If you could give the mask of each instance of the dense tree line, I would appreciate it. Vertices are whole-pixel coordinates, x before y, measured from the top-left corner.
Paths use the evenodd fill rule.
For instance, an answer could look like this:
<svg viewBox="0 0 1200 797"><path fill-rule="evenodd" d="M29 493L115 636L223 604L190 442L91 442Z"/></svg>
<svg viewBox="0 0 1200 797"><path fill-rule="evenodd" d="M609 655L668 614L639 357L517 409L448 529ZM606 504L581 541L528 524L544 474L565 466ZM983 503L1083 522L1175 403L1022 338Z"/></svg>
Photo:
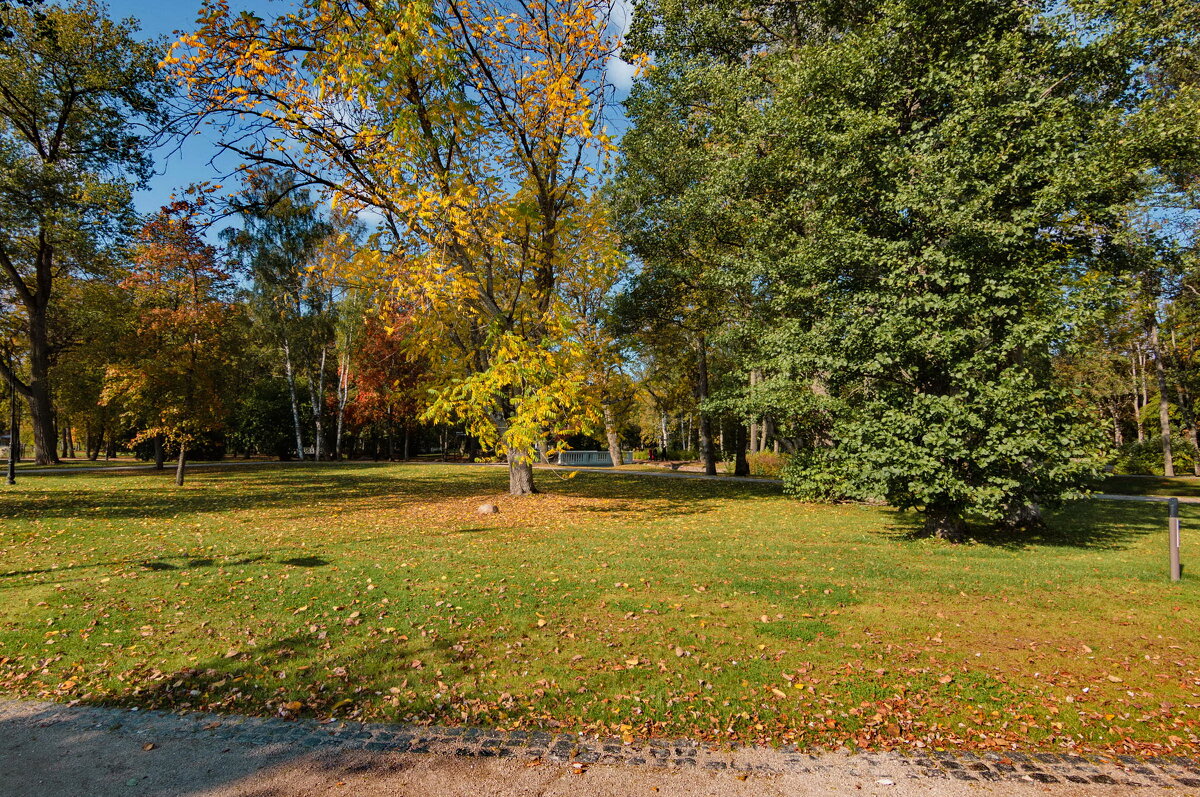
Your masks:
<svg viewBox="0 0 1200 797"><path fill-rule="evenodd" d="M532 464L565 446L650 449L742 475L781 462L787 489L807 500L878 499L923 512L928 532L959 539L968 520L1035 524L1039 508L1074 496L1105 468L1198 472L1200 335L1195 244L1200 105L1196 59L1200 12L1183 0L868 2L832 5L753 0L641 1L625 43L609 36L609 6L598 0L540 0L536 14L481 0L446 0L404 9L356 0L303 0L270 20L204 1L196 30L175 43L141 41L134 21L112 22L93 0L0 4L0 322L4 331L0 375L22 401L38 462L132 449L160 464L227 453L315 459L412 456L431 448L507 459L512 493L534 492ZM131 193L147 179L155 144L202 124L242 163L228 199L199 188L147 218L133 212ZM618 49L644 67L623 107L631 125L618 143L604 132L605 64Z"/></svg>

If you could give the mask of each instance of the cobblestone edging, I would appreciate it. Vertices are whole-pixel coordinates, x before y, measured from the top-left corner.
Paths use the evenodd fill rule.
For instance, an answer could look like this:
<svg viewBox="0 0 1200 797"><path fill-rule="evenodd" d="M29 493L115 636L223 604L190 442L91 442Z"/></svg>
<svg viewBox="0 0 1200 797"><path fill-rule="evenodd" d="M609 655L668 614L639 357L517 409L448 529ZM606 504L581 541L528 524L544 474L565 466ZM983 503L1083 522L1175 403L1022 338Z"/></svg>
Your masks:
<svg viewBox="0 0 1200 797"><path fill-rule="evenodd" d="M1127 756L1108 758L1042 753L899 752L847 754L830 753L806 754L792 748L745 747L726 749L685 740L653 740L625 744L619 739L596 739L572 734L342 722L294 721L196 713L180 715L163 712L75 706L39 702L0 700L0 722L35 729L66 724L66 729L86 733L107 732L142 743L198 738L217 739L233 745L269 746L279 753L368 751L542 760L584 767L591 765L619 765L685 768L765 774L838 772L881 782L936 778L969 781L1020 781L1045 784L1064 783L1130 787L1200 787L1200 761L1185 757L1143 759Z"/></svg>

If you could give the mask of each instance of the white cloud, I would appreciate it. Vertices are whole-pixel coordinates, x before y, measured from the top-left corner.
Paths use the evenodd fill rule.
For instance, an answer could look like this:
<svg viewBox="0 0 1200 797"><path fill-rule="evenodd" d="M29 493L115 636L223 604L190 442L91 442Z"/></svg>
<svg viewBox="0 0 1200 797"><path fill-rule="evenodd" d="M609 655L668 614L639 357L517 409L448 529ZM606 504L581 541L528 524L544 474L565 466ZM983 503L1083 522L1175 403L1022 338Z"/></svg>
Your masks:
<svg viewBox="0 0 1200 797"><path fill-rule="evenodd" d="M605 70L607 79L619 92L628 92L632 85L636 70L635 66L615 56L610 56L607 60Z"/></svg>

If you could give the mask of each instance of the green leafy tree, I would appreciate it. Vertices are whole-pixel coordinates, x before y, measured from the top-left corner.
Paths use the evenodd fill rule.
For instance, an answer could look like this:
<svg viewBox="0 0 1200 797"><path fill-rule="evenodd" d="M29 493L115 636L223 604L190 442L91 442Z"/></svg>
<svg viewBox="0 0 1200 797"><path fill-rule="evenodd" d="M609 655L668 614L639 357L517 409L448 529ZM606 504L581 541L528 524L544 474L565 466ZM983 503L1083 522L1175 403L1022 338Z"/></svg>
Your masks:
<svg viewBox="0 0 1200 797"><path fill-rule="evenodd" d="M114 260L111 250L133 229L129 190L149 174L145 123L155 119L166 86L157 73L162 47L137 41L135 23L109 21L102 5L92 0L77 0L66 5L0 4L0 116L0 310L18 317L27 343L28 379L1 367L0 371L27 401L32 419L36 462L56 462L52 369L64 344L64 309L56 296L62 280L94 277L99 267Z"/></svg>
<svg viewBox="0 0 1200 797"><path fill-rule="evenodd" d="M630 45L656 62L631 107L635 131L647 125L660 145L700 164L695 175L664 194L668 205L711 231L696 244L732 289L754 297L757 312L744 314L761 361L790 380L798 394L828 393L835 403L820 469L855 491L875 491L899 507L920 509L929 532L957 540L967 516L1029 521L1031 508L1073 495L1094 471L1099 450L1094 420L1082 413L1053 368L1053 355L1074 345L1070 284L1114 243L1127 207L1140 197L1161 153L1192 135L1178 122L1185 99L1147 85L1143 75L1173 49L1195 41L1193 4L1161 3L1152 16L1136 3L922 2L901 0L852 5L788 7L767 3L645 4Z"/></svg>

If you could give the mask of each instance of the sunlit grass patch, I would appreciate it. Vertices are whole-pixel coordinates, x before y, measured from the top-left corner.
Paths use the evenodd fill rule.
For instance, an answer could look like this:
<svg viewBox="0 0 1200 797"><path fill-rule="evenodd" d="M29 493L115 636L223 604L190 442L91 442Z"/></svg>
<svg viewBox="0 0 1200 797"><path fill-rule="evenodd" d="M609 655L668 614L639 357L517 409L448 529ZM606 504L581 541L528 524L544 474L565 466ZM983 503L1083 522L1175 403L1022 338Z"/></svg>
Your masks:
<svg viewBox="0 0 1200 797"><path fill-rule="evenodd" d="M1200 691L1196 645L1200 590L1193 575L1174 586L1165 580L1165 506L1095 502L1073 505L1052 516L1047 530L1022 536L977 529L977 542L959 546L912 537L910 517L879 507L805 505L783 498L775 486L584 473L567 482L539 473L543 495L510 500L503 470L455 466L324 465L197 470L181 491L162 473L30 476L0 495L0 682L4 694L173 709L524 727L560 727L603 733L881 747L954 744L994 748L1017 743L1062 748L1165 751L1196 745ZM485 500L500 505L499 515L476 515ZM1185 506L1185 534L1200 512Z"/></svg>

